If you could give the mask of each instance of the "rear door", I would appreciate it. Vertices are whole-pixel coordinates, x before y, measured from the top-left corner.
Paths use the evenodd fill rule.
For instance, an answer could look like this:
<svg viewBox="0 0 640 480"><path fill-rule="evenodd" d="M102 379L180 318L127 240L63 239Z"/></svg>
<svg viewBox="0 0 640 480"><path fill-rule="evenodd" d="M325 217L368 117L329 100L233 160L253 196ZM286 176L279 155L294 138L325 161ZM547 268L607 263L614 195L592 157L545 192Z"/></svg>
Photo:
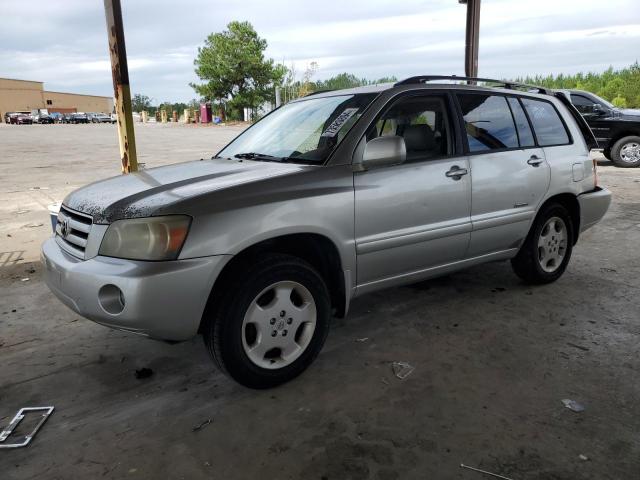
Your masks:
<svg viewBox="0 0 640 480"><path fill-rule="evenodd" d="M517 248L528 233L529 226L538 206L548 189L550 177L550 172L543 149L537 145L529 122L518 97L479 92L457 93L465 131L471 169L472 199L471 215L472 229L470 245L466 256L470 258Z"/></svg>
<svg viewBox="0 0 640 480"><path fill-rule="evenodd" d="M565 188L573 182L582 181L586 171L592 169L592 161L589 156L589 151L587 147L588 139L583 139L578 136L572 137L565 123L557 109L552 102L546 100L530 98L522 98L522 103L530 120L538 145L543 148L546 160L553 170L552 189L556 191Z"/></svg>

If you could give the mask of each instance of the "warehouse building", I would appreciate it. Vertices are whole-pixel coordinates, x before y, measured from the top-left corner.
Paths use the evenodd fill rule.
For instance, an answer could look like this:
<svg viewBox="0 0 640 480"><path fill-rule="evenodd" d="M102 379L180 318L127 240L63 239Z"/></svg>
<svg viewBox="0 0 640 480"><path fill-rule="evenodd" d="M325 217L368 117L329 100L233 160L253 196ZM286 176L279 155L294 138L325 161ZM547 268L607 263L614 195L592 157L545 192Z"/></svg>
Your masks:
<svg viewBox="0 0 640 480"><path fill-rule="evenodd" d="M113 97L46 91L42 82L0 78L0 122L6 112L30 112L37 109L47 109L49 113L57 112L62 113L87 112L95 112L112 113L114 106Z"/></svg>

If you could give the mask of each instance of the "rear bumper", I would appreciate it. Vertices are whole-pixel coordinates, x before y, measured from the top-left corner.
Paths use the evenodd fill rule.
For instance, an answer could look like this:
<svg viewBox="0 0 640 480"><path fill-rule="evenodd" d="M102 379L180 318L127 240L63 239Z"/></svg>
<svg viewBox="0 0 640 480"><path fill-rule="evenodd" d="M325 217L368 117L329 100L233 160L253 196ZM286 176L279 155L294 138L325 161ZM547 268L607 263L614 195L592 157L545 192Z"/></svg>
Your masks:
<svg viewBox="0 0 640 480"><path fill-rule="evenodd" d="M230 256L217 256L162 262L148 262L127 260L98 256L88 260L80 260L65 253L51 237L42 246L41 259L44 266L44 278L51 291L66 305L82 316L106 326L164 340L185 340L196 335L213 283ZM123 304L119 300L115 287L122 292Z"/></svg>
<svg viewBox="0 0 640 480"><path fill-rule="evenodd" d="M611 193L608 189L601 187L597 187L592 191L581 194L577 197L580 205L580 231L583 232L597 223L604 217L611 203Z"/></svg>

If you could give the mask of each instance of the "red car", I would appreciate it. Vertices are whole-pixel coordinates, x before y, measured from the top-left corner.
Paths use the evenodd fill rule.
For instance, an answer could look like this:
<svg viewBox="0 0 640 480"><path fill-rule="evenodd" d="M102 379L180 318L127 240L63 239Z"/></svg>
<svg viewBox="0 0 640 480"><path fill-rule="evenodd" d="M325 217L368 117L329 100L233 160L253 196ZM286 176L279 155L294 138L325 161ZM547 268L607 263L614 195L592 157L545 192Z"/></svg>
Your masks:
<svg viewBox="0 0 640 480"><path fill-rule="evenodd" d="M30 124L34 123L32 117L28 114L19 113L19 114L10 117L10 123L13 124L23 125L24 124Z"/></svg>

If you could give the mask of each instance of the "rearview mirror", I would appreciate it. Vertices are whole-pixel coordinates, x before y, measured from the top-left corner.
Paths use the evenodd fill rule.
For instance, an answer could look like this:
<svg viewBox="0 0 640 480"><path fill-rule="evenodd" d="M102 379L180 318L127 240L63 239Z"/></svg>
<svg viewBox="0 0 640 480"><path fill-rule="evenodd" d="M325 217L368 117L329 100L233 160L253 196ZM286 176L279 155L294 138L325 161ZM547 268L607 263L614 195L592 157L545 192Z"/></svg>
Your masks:
<svg viewBox="0 0 640 480"><path fill-rule="evenodd" d="M399 136L382 136L371 140L365 144L361 165L365 168L385 166L400 164L404 163L406 159L406 147L404 138Z"/></svg>

